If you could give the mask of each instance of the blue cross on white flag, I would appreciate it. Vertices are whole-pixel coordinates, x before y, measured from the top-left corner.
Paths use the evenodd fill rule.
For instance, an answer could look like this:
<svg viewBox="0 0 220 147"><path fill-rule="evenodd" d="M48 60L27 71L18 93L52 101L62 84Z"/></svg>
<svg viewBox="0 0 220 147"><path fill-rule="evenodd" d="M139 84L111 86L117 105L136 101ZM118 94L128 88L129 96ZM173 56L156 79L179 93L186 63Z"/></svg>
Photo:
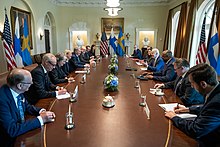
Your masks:
<svg viewBox="0 0 220 147"><path fill-rule="evenodd" d="M219 45L219 41L218 32L215 24L216 24L215 20L213 23L213 27L212 28L210 41L208 49L208 58L207 63L211 65L216 71L219 76L220 74L220 58Z"/></svg>
<svg viewBox="0 0 220 147"><path fill-rule="evenodd" d="M113 28L112 26L111 33L109 41L110 53L112 56L113 52L116 54L117 48L117 40L114 34Z"/></svg>

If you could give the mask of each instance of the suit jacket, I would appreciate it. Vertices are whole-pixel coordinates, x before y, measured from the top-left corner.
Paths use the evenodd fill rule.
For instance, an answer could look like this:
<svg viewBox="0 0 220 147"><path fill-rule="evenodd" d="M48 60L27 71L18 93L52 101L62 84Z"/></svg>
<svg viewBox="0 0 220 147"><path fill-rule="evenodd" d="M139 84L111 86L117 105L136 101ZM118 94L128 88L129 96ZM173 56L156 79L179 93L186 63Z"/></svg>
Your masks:
<svg viewBox="0 0 220 147"><path fill-rule="evenodd" d="M62 68L57 65L56 66L52 71L49 72L50 81L51 80L53 84L56 84L68 82L68 81L69 80L64 78L67 77L67 76L62 69Z"/></svg>
<svg viewBox="0 0 220 147"><path fill-rule="evenodd" d="M86 57L88 56L84 53L81 53L79 57L81 62L88 63L90 63L89 58Z"/></svg>
<svg viewBox="0 0 220 147"><path fill-rule="evenodd" d="M85 63L81 62L79 58L76 54L73 54L73 55L69 61L70 69L71 72L77 69L78 68L84 68Z"/></svg>
<svg viewBox="0 0 220 147"><path fill-rule="evenodd" d="M61 67L63 71L66 75L69 75L70 71L69 62L68 61Z"/></svg>
<svg viewBox="0 0 220 147"><path fill-rule="evenodd" d="M152 63L148 65L148 70L155 72L158 72L163 70L165 62L164 64L164 62L162 58L161 57L160 55L156 60L155 62L155 66L154 67L154 62L150 62Z"/></svg>
<svg viewBox="0 0 220 147"><path fill-rule="evenodd" d="M27 132L36 128L40 128L42 126L41 125L38 119L36 118L26 121L22 123L20 117L19 111L16 105L13 97L9 87L7 85L3 85L0 89L0 96L1 94L0 103L0 146L3 147L13 146L16 137ZM25 113L27 113L31 115L35 115L35 116L39 115L39 112L41 108L36 107L32 105L30 105L24 98L23 105L23 109Z"/></svg>
<svg viewBox="0 0 220 147"><path fill-rule="evenodd" d="M34 104L36 104L38 100L44 98L55 97L56 95L55 91L56 87L56 85L52 84L49 77L47 73L45 75L42 65L38 65L36 68L31 71L31 73L33 80L33 84L32 84L27 92L25 92L26 97L29 103Z"/></svg>
<svg viewBox="0 0 220 147"><path fill-rule="evenodd" d="M180 77L177 77L176 80L169 82L165 83L165 88L171 88L175 91L176 89L176 94L181 100L185 106L189 106L199 104L203 104L204 102L204 97L193 88L191 86L191 82L190 84L189 80L187 72L186 75L183 77L181 81L180 82Z"/></svg>
<svg viewBox="0 0 220 147"><path fill-rule="evenodd" d="M130 55L134 57L133 58L143 59L142 58L142 54L140 50L141 49L136 49L138 50L134 50L132 55Z"/></svg>
<svg viewBox="0 0 220 147"><path fill-rule="evenodd" d="M174 69L173 63L175 62L175 58L173 56L165 65L163 70L159 72L153 72L153 80L159 80L157 81L167 82L175 80L176 76L176 73Z"/></svg>
<svg viewBox="0 0 220 147"><path fill-rule="evenodd" d="M220 84L218 84L218 85L214 90L209 96L207 100L203 106L193 107L190 108L190 112L197 112L197 117L193 120L186 120L176 116L172 118L174 125L186 134L191 137L195 139L199 142L199 146L204 147L219 147L220 145Z"/></svg>

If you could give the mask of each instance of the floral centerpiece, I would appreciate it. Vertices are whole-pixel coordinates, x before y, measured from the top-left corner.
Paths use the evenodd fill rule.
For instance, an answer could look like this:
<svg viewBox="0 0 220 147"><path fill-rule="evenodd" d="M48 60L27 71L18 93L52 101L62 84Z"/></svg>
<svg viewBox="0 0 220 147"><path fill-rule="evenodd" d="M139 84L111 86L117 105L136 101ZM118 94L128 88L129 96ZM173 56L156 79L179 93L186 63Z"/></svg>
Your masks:
<svg viewBox="0 0 220 147"><path fill-rule="evenodd" d="M111 64L112 63L114 63L118 64L118 59L113 57L113 58L110 59Z"/></svg>
<svg viewBox="0 0 220 147"><path fill-rule="evenodd" d="M118 79L114 74L110 74L105 78L104 83L104 89L108 90L109 91L117 91L118 85L119 81L118 83Z"/></svg>
<svg viewBox="0 0 220 147"><path fill-rule="evenodd" d="M115 63L111 63L108 67L109 70L111 74L116 74L118 70L118 65Z"/></svg>

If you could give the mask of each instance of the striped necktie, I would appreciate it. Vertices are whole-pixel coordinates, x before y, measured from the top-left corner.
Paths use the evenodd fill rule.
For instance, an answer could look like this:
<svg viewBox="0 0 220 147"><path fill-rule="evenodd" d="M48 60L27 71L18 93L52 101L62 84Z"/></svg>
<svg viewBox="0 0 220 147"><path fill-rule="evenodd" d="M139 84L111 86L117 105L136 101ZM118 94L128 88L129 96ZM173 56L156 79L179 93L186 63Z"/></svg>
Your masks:
<svg viewBox="0 0 220 147"><path fill-rule="evenodd" d="M25 121L23 108L22 103L21 97L22 99L21 95L18 95L17 98L17 105L19 112L21 120L21 122L24 122Z"/></svg>

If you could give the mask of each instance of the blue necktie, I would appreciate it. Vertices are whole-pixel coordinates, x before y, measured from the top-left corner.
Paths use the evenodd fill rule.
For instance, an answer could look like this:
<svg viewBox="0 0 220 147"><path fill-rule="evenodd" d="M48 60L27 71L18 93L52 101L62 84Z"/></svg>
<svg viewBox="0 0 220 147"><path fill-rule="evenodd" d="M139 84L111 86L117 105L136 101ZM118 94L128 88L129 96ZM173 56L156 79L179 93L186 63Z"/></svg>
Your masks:
<svg viewBox="0 0 220 147"><path fill-rule="evenodd" d="M23 108L22 104L21 95L18 95L17 98L17 105L19 112L21 120L21 122L24 122L25 121Z"/></svg>

